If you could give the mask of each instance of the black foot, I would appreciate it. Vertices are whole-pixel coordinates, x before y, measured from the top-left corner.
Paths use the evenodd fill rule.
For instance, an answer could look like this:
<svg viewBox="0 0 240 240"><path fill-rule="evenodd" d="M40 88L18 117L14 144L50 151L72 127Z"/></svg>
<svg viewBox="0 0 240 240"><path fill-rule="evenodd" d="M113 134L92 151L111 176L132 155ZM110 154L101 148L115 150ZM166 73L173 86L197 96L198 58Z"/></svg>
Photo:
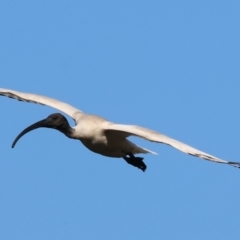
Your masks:
<svg viewBox="0 0 240 240"><path fill-rule="evenodd" d="M140 169L144 172L145 171L147 167L143 161L143 158L139 157L135 157L134 155L130 153L131 154L127 154L129 157L126 156L122 158L127 162L127 163L132 165Z"/></svg>

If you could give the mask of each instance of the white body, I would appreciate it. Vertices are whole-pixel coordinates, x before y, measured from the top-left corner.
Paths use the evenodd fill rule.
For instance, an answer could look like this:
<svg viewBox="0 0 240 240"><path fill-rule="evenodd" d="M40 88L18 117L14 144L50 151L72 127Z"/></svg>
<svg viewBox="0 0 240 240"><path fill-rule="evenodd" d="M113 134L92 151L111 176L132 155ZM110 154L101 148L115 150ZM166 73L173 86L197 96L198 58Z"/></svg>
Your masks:
<svg viewBox="0 0 240 240"><path fill-rule="evenodd" d="M155 153L140 147L131 142L124 137L119 134L106 133L105 129L114 124L100 117L93 115L88 115L79 113L78 124L74 127L75 131L74 138L78 139L82 142L85 147L94 152L105 156L112 157L124 157L128 153L136 154L141 153Z"/></svg>

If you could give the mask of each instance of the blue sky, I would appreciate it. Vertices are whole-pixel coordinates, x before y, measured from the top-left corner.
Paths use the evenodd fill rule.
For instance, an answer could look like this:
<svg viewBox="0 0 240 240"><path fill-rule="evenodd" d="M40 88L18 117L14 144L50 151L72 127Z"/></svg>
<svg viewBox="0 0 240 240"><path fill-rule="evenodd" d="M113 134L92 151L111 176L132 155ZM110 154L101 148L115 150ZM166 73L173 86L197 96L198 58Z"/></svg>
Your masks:
<svg viewBox="0 0 240 240"><path fill-rule="evenodd" d="M240 161L240 117L239 112L240 80L239 13L240 3L235 1L102 1L6 1L0 3L0 29L1 33L0 56L0 87L45 95L67 102L88 113L96 114L118 123L136 124L156 130L211 154L230 161ZM211 239L239 239L240 197L239 190L240 170L232 167L213 163L189 156L170 147L133 138L131 140L142 146L159 153L158 156L144 155L148 168L145 173L127 164L124 160L107 158L90 152L78 141L71 140L54 130L40 129L25 135L12 150L11 143L21 130L57 111L48 107L24 103L0 97L1 118L0 122L1 136L0 199L0 239L40 239L163 239L169 240L182 239L186 240Z"/></svg>

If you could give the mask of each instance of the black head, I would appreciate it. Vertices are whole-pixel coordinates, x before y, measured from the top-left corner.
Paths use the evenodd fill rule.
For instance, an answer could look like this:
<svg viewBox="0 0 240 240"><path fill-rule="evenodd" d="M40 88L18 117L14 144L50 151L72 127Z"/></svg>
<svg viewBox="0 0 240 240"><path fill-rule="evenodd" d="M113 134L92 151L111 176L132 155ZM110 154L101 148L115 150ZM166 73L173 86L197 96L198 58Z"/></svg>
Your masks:
<svg viewBox="0 0 240 240"><path fill-rule="evenodd" d="M70 127L68 122L67 120L62 114L58 113L54 113L54 114L49 115L46 119L42 120L43 122L42 126L39 127L44 127L56 129L63 132L68 128Z"/></svg>
<svg viewBox="0 0 240 240"><path fill-rule="evenodd" d="M14 147L17 142L22 136L31 131L35 129L43 127L47 128L51 128L56 129L60 131L66 135L70 135L72 130L67 120L62 114L58 113L54 113L54 114L49 115L46 119L39 121L33 124L25 129L17 136L12 145L12 149Z"/></svg>

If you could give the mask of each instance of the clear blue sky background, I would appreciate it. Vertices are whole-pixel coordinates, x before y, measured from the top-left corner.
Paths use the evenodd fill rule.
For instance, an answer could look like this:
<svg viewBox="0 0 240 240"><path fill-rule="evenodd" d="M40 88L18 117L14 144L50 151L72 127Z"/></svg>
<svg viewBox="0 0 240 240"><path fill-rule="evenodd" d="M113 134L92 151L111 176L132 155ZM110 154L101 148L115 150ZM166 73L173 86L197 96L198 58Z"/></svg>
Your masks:
<svg viewBox="0 0 240 240"><path fill-rule="evenodd" d="M26 1L2 1L0 5L0 87L41 94L65 101L88 113L93 113L119 123L138 124L158 131L226 160L240 161L240 32L239 1L67 1ZM213 163L189 156L165 145L151 143L132 137L136 143L159 153L158 156L144 155L148 168L145 173L127 164L124 160L107 158L90 152L78 141L70 140L55 130L40 129L30 133L22 138L15 148L11 150L11 143L19 132L29 125L57 111L48 107L24 103L1 97L0 102L1 115L0 124L1 137L0 184L0 240L101 239L162 239L166 240L239 239L240 207L240 170L229 166Z"/></svg>

